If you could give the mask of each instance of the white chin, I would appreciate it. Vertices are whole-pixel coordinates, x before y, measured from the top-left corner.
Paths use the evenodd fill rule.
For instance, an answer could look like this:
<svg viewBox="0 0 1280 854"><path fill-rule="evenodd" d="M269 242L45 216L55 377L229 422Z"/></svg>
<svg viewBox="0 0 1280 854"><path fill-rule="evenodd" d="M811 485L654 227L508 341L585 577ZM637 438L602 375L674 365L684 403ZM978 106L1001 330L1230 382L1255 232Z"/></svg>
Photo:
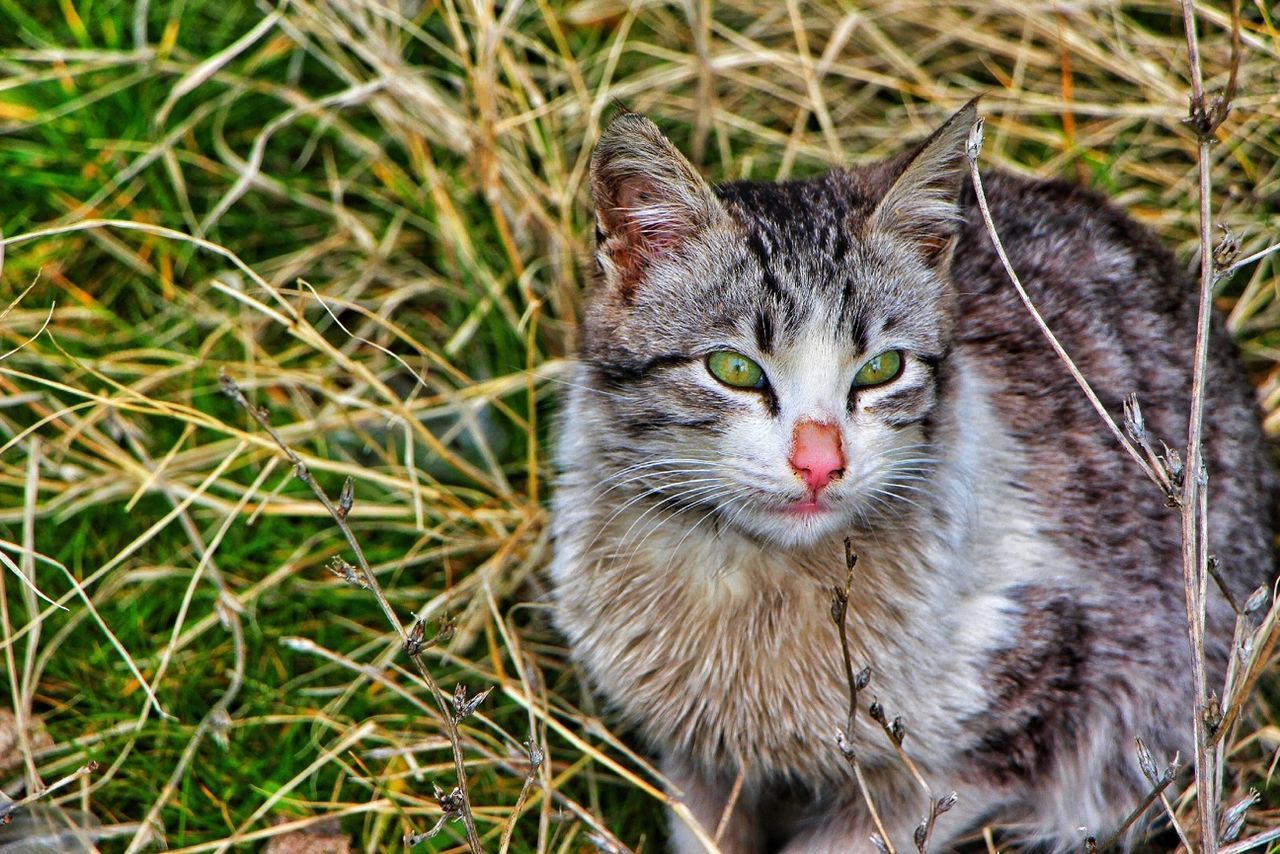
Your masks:
<svg viewBox="0 0 1280 854"><path fill-rule="evenodd" d="M802 548L814 545L835 534L843 534L850 524L845 513L832 509L802 514L784 513L765 510L754 510L742 514L734 521L734 525L754 536L771 542L782 548Z"/></svg>

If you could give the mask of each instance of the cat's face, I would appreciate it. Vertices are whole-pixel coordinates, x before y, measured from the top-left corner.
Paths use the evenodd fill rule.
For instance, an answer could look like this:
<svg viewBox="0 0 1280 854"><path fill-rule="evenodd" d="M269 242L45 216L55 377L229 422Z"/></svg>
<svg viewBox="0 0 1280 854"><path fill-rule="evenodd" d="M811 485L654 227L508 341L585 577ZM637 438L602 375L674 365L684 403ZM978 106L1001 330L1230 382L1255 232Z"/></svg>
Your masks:
<svg viewBox="0 0 1280 854"><path fill-rule="evenodd" d="M935 455L934 430L946 411L946 362L951 330L951 295L947 274L963 144L972 114L953 118L915 157L880 175L834 173L816 181L781 185L731 184L714 193L650 123L635 115L622 116L606 131L593 162L601 275L589 310L582 352L592 390L581 402L595 415L602 494L614 495L607 505L656 508L636 536L675 510L685 510L689 525L727 525L784 546L799 546L851 529L886 525L923 500Z"/></svg>

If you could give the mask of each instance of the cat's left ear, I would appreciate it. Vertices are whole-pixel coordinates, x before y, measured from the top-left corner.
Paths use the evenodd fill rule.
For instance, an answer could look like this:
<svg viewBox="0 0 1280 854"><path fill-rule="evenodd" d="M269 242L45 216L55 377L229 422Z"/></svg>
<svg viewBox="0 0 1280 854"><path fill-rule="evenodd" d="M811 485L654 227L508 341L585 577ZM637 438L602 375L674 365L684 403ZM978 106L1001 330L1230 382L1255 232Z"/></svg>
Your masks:
<svg viewBox="0 0 1280 854"><path fill-rule="evenodd" d="M937 129L905 162L893 183L876 207L868 222L868 231L886 233L897 239L912 242L931 264L941 267L949 263L962 215L959 205L959 195L967 169L966 145L975 119L978 98L974 98Z"/></svg>

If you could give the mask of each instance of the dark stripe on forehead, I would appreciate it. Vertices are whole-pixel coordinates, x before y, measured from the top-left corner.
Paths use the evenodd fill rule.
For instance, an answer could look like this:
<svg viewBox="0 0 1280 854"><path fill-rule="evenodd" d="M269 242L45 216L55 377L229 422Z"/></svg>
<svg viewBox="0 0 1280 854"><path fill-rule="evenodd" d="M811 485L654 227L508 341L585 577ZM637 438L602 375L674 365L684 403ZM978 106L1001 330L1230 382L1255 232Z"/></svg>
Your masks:
<svg viewBox="0 0 1280 854"><path fill-rule="evenodd" d="M752 229L747 236L747 247L755 257L760 267L762 276L762 283L767 291L779 297L785 297L784 292L773 271L771 263L772 253L770 247L763 241L760 229Z"/></svg>
<svg viewBox="0 0 1280 854"><path fill-rule="evenodd" d="M845 258L849 253L850 244L849 241L849 232L846 232L844 223L837 223L833 229L836 234L832 234L831 243L831 260L837 265L844 264Z"/></svg>
<svg viewBox="0 0 1280 854"><path fill-rule="evenodd" d="M866 327L866 321L854 296L854 277L846 273L844 279L841 295L841 303L837 323L848 333L848 337L855 352L861 353L866 349L868 337L868 331Z"/></svg>
<svg viewBox="0 0 1280 854"><path fill-rule="evenodd" d="M755 330L757 347L761 353L768 354L773 353L774 339L774 325L769 312L765 307L757 308Z"/></svg>

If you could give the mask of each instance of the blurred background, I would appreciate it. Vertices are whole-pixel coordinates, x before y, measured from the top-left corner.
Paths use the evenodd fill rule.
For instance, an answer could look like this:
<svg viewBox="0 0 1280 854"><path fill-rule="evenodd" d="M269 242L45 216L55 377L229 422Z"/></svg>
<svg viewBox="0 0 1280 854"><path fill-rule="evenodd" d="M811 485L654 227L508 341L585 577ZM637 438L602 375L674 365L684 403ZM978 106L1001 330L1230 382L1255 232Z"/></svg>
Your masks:
<svg viewBox="0 0 1280 854"><path fill-rule="evenodd" d="M1109 195L1171 244L1190 270L1198 262L1195 139L1183 126L1190 88L1181 12L1174 2L839 0L765 2L292 0L0 1L0 699L0 783L16 799L71 776L36 808L19 811L0 839L64 832L57 850L223 850L233 845L288 851L390 850L437 825L457 777L439 706L414 674L373 595L329 572L334 557L354 560L337 526L249 414L220 391L220 371L234 379L334 500L348 477L355 488L349 523L399 620L423 619L433 642L424 657L445 692L493 690L459 726L475 823L486 851L662 850L662 780L587 693L548 624L543 580L552 427L584 288L591 227L586 168L593 139L620 105L650 115L711 179L785 180L898 152L979 92L987 121L984 166L1081 182ZM1249 254L1276 243L1280 190L1280 6L1245 0L1238 11L1238 95L1211 151L1214 212ZM1280 255L1268 255L1218 283L1217 299L1246 358L1272 435L1280 431ZM1280 728L1265 684L1229 752L1227 804L1254 786L1265 796L1249 826L1280 823L1280 792L1269 782ZM1234 66L1231 3L1196 4L1206 89L1223 90ZM449 819L420 851L464 846L461 823Z"/></svg>

